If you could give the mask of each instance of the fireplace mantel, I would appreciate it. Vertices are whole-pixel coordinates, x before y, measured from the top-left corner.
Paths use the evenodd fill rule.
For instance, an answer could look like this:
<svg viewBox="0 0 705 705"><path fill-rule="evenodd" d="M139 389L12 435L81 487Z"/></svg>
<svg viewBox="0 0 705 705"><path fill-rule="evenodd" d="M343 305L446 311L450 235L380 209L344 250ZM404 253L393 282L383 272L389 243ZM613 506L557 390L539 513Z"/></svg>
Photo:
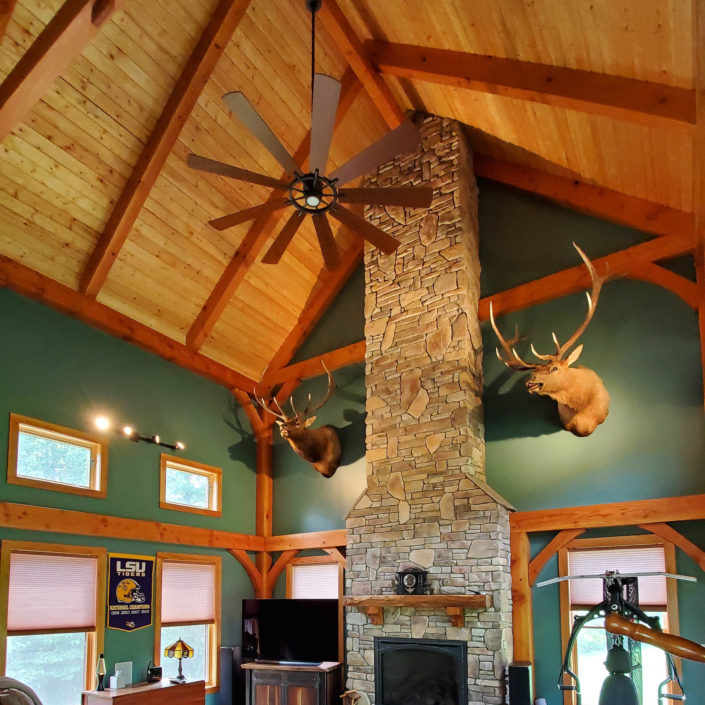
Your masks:
<svg viewBox="0 0 705 705"><path fill-rule="evenodd" d="M385 607L443 608L445 609L450 618L453 627L463 627L465 623L464 609L487 609L493 606L492 596L488 594L462 594L406 595L392 594L394 595L343 596L344 605L358 608L366 613L372 624L379 625L384 623L383 611Z"/></svg>

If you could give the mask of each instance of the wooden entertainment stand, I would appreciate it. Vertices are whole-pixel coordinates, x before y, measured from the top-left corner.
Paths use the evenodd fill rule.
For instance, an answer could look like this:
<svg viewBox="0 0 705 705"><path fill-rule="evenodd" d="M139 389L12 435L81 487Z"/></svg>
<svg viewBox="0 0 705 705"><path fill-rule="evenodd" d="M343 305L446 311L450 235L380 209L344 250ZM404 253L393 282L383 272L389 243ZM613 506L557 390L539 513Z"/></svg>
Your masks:
<svg viewBox="0 0 705 705"><path fill-rule="evenodd" d="M205 684L203 680L187 682L182 684L173 684L167 679L152 683L135 683L119 689L111 689L107 688L103 691L83 691L82 705L205 705Z"/></svg>
<svg viewBox="0 0 705 705"><path fill-rule="evenodd" d="M253 662L241 664L246 672L246 705L289 705L340 705L339 697L342 691L342 664L338 662L323 662L317 665L297 665L282 663L258 663Z"/></svg>

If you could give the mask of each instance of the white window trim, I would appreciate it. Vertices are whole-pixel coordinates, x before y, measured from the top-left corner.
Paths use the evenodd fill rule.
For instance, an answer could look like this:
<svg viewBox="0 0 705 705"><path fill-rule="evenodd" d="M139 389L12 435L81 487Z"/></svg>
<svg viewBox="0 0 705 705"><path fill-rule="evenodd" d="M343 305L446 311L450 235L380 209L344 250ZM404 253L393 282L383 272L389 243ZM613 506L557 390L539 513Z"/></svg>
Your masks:
<svg viewBox="0 0 705 705"><path fill-rule="evenodd" d="M107 494L108 445L105 439L95 435L18 414L11 413L8 448L7 483L100 498L105 498ZM90 487L82 487L61 482L21 476L17 474L19 432L31 433L40 437L72 443L89 449L91 453Z"/></svg>
<svg viewBox="0 0 705 705"><path fill-rule="evenodd" d="M97 559L95 630L86 631L86 650L84 664L85 690L91 690L98 686L95 671L95 666L98 656L104 649L105 623L105 603L107 572L107 549L99 547L66 545L38 542L3 540L0 552L0 675L5 676L8 631L7 626L10 565L11 554L16 552L61 554L85 557L89 556ZM53 629L45 633L54 633Z"/></svg>
<svg viewBox="0 0 705 705"><path fill-rule="evenodd" d="M162 652L161 647L161 630L163 625L161 619L162 581L162 567L164 562L199 563L209 563L215 567L215 588L214 603L215 619L213 623L199 622L197 624L208 624L208 675L206 681L206 693L218 692L220 685L219 649L221 644L221 633L222 605L221 601L222 585L222 569L221 558L217 556L208 556L200 554L178 554L157 552L156 557L156 573L154 602L154 622L155 628L153 661L156 666L161 665Z"/></svg>
<svg viewBox="0 0 705 705"><path fill-rule="evenodd" d="M222 516L222 469L220 468L162 453L160 457L160 508L218 517ZM209 477L209 508L194 507L166 501L166 478L167 466L185 472Z"/></svg>

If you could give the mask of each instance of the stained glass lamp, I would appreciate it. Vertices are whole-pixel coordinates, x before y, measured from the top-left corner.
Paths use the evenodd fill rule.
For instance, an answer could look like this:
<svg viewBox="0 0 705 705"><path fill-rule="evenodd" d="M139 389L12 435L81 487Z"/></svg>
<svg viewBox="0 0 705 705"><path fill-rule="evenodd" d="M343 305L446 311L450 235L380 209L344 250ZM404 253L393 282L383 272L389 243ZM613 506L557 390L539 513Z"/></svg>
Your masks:
<svg viewBox="0 0 705 705"><path fill-rule="evenodd" d="M165 648L164 655L166 657L179 659L178 676L169 680L174 683L182 683L186 681L182 671L182 658L192 658L194 655L194 649L181 639L181 638L171 645Z"/></svg>

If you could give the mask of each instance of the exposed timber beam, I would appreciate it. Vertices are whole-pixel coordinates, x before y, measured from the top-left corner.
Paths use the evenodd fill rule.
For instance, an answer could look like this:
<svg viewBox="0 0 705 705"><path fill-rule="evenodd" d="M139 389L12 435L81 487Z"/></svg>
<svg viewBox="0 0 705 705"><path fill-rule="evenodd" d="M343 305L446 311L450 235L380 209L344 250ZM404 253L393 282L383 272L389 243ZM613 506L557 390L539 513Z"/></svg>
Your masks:
<svg viewBox="0 0 705 705"><path fill-rule="evenodd" d="M194 350L200 349L235 292L244 279L258 255L268 240L275 226L283 216L281 212L266 214L256 218L190 328L186 337L187 345ZM352 70L347 70L342 79L341 96L334 125L338 126L347 113L362 87ZM307 162L310 145L310 130L293 156L294 161L302 166ZM266 202L279 198L281 194L274 192Z"/></svg>
<svg viewBox="0 0 705 705"><path fill-rule="evenodd" d="M647 263L633 269L627 274L628 278L640 280L655 284L670 291L678 296L693 309L698 309L698 287L696 283L661 266L651 263Z"/></svg>
<svg viewBox="0 0 705 705"><path fill-rule="evenodd" d="M347 545L347 533L346 529L283 535L269 537L264 539L264 550L269 551L286 551L296 549L300 550L305 549L336 547Z"/></svg>
<svg viewBox="0 0 705 705"><path fill-rule="evenodd" d="M479 154L474 156L474 170L476 175L544 197L556 203L590 215L656 235L692 235L694 231L694 219L693 214L650 201L561 176L555 175L529 167Z"/></svg>
<svg viewBox="0 0 705 705"><path fill-rule="evenodd" d="M382 73L408 79L425 81L521 99L635 122L649 126L675 128L692 131L695 121L695 95L693 90L622 77L563 67L547 65L513 59L375 41L370 41L365 46L373 63Z"/></svg>
<svg viewBox="0 0 705 705"><path fill-rule="evenodd" d="M582 528L576 529L567 529L560 532L538 553L536 557L529 562L528 571L529 585L533 586L542 569L553 556L560 550L569 544L575 538L586 531Z"/></svg>
<svg viewBox="0 0 705 705"><path fill-rule="evenodd" d="M700 568L705 572L705 550L697 546L677 531L665 523L653 523L649 524L640 524L639 528L646 530L672 543L688 554Z"/></svg>
<svg viewBox="0 0 705 705"><path fill-rule="evenodd" d="M312 294L303 314L269 363L268 369L274 371L286 365L320 319L361 261L364 249L364 241L357 236L341 258L341 266L337 269L326 274Z"/></svg>
<svg viewBox="0 0 705 705"><path fill-rule="evenodd" d="M128 180L113 210L81 277L79 290L94 298L105 281L183 127L186 122L217 62L252 0L221 0L187 62L155 126L146 143Z"/></svg>
<svg viewBox="0 0 705 705"><path fill-rule="evenodd" d="M6 29L15 7L17 0L4 0L0 2L0 41L5 34Z"/></svg>
<svg viewBox="0 0 705 705"><path fill-rule="evenodd" d="M211 380L228 388L252 389L254 381L213 360L191 350L184 345L100 303L5 256L0 255L0 285L40 302L90 325L138 346L165 359Z"/></svg>
<svg viewBox="0 0 705 705"><path fill-rule="evenodd" d="M107 3L102 0L66 0L0 86L0 142L24 119L29 111L45 93L51 84L81 52L124 0L117 0ZM14 3L5 3L8 11L0 16L9 18Z"/></svg>
<svg viewBox="0 0 705 705"><path fill-rule="evenodd" d="M696 127L693 146L693 208L695 216L696 249L695 253L700 337L703 398L705 403L705 4L700 0L693 0L693 53L694 81L696 96Z"/></svg>
<svg viewBox="0 0 705 705"><path fill-rule="evenodd" d="M323 364L331 372L349 365L365 361L365 340L357 342L274 371L271 375L267 375L266 380L269 385L273 385L290 381L300 381L323 374Z"/></svg>
<svg viewBox="0 0 705 705"><path fill-rule="evenodd" d="M575 528L591 528L613 526L623 526L705 519L705 494L666 498L553 509L517 512L510 516L510 525L512 532L552 531Z"/></svg>
<svg viewBox="0 0 705 705"><path fill-rule="evenodd" d="M370 61L366 50L343 13L340 9L335 0L326 0L322 5L320 12L321 18L328 32L365 89L389 127L393 130L400 125L404 118L404 111L399 105L388 86Z"/></svg>
<svg viewBox="0 0 705 705"><path fill-rule="evenodd" d="M256 596L261 598L265 579L265 578L245 550L239 549L229 549L229 552L241 565L250 579Z"/></svg>
<svg viewBox="0 0 705 705"><path fill-rule="evenodd" d="M5 502L0 502L0 526L7 528L56 533L95 536L184 545L256 551L263 550L264 540L260 537L226 531L209 529L101 514Z"/></svg>
<svg viewBox="0 0 705 705"><path fill-rule="evenodd" d="M479 303L479 318L486 321L489 317L489 302L492 301L495 315L504 314L520 310L589 288L591 284L589 273L582 264L481 299ZM694 237L669 235L657 238L593 260L593 264L599 272L607 271L616 276L626 276L643 265L652 262L676 257L692 252L695 246Z"/></svg>

